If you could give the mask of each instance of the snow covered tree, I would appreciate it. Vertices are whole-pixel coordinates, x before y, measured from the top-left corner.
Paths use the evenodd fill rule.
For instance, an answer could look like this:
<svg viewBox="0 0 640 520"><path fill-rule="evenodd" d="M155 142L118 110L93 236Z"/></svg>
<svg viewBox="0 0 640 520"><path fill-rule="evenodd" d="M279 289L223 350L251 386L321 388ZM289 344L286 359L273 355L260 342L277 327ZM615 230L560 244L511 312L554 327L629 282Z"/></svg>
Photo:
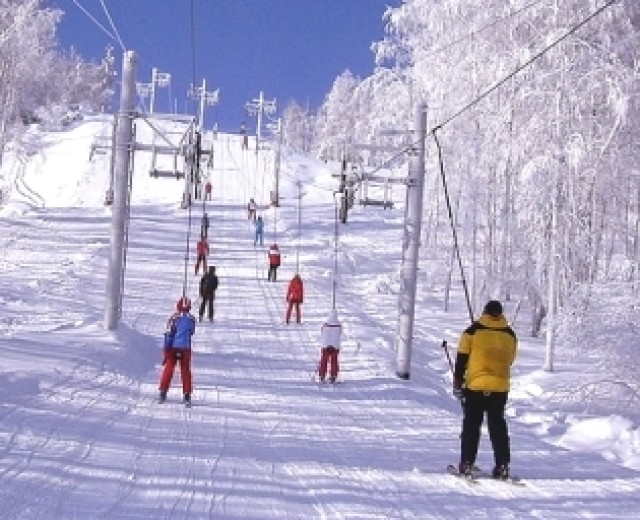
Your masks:
<svg viewBox="0 0 640 520"><path fill-rule="evenodd" d="M73 52L61 54L56 36L56 30L63 13L58 9L48 7L49 3L42 0L0 0L0 108L0 160L6 143L13 137L23 124L37 120L37 113L56 111L59 106L62 113L70 106L84 105L89 108L95 108L105 104L106 100L113 92L113 71L104 64L91 64L85 62Z"/></svg>
<svg viewBox="0 0 640 520"><path fill-rule="evenodd" d="M21 118L28 120L29 116L38 105L47 102L47 91L48 77L55 54L56 43L55 38L55 27L61 16L61 11L53 9L40 9L40 0L1 0L0 5L0 74L2 78L0 84L0 157L7 141L11 135L11 129L20 123Z"/></svg>
<svg viewBox="0 0 640 520"><path fill-rule="evenodd" d="M354 114L354 100L353 93L359 83L359 79L347 70L337 77L320 110L316 122L316 128L317 144L320 156L326 159L339 160L346 151L349 144L353 142Z"/></svg>
<svg viewBox="0 0 640 520"><path fill-rule="evenodd" d="M637 186L637 166L632 165L633 148L631 135L637 134L637 115L638 64L633 50L638 44L638 7L631 2L615 4L514 76L508 76L595 11L602 3L591 1L528 3L513 0L497 7L494 2L470 0L406 0L401 7L387 10L387 38L374 45L377 61L411 69L413 91L429 101L431 126L443 125L439 133L443 145L445 166L452 194L460 194L458 225L462 231L463 259L473 259L474 277L478 275L476 303L491 294L509 298L510 288L528 286L538 297L546 292L549 240L556 241L560 267L558 299L567 298L574 284L609 276L614 259L621 254L620 244L635 242L622 237L637 236L637 187L629 198L629 186ZM557 189L559 236L550 236L550 204ZM638 256L627 257L637 273Z"/></svg>
<svg viewBox="0 0 640 520"><path fill-rule="evenodd" d="M310 152L313 142L313 124L314 118L308 108L303 107L294 101L291 101L284 109L282 114L283 128L283 144L292 150L300 152Z"/></svg>

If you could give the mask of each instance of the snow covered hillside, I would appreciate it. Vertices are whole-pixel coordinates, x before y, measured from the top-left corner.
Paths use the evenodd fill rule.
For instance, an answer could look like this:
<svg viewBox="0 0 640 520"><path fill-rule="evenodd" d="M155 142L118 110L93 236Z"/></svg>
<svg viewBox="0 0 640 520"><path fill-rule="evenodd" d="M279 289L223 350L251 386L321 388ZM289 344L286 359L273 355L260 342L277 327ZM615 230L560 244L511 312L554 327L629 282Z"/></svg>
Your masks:
<svg viewBox="0 0 640 520"><path fill-rule="evenodd" d="M403 216L402 192L396 193L397 207L390 210L356 206L339 233L337 306L346 334L341 355L340 385L320 385L312 380L319 354L319 328L331 308L336 180L337 165L299 156L284 156L281 208L267 208L272 181L271 157L242 150L240 136L220 134L214 142L213 200L205 205L210 218L211 259L220 277L214 323L199 323L194 338L194 405L190 410L181 405L180 374L176 373L167 403L157 404L162 332L187 279L189 296L196 301L199 276L194 276L195 244L203 208L179 209L183 185L175 179L150 177L150 154L136 153L122 321L115 334L103 328L111 210L103 205L108 179L108 156L89 154L95 136L107 135L110 121L97 118L65 132L42 135L28 155L7 154L2 169L5 196L0 212L0 352L0 519L475 519L631 519L640 516L640 439L633 411L626 413L624 388L607 393L619 400L619 415L598 415L569 402L565 408L554 399L553 388L578 386L585 382L581 364L565 364L555 373L543 373L544 344L516 326L520 341L508 411L513 455L512 472L523 478L523 486L483 479L473 485L445 473L446 464L458 461L461 406L450 394L451 380L441 341L454 345L468 320L460 294L455 309L444 313L438 291L419 291L411 380L395 378L394 340L397 315L397 284ZM301 324L284 324L285 290L298 264L306 291ZM255 247L245 205L254 196L266 223L266 245ZM277 282L267 282L267 246L277 240L284 255ZM478 462L486 470L493 464L489 440L484 432Z"/></svg>

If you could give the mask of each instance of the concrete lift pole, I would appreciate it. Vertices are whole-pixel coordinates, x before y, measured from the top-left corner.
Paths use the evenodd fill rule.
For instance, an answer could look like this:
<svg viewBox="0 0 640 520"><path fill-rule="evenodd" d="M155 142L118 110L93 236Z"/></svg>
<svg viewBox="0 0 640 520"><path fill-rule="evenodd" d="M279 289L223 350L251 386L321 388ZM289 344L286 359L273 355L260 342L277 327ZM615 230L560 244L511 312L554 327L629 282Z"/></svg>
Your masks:
<svg viewBox="0 0 640 520"><path fill-rule="evenodd" d="M134 105L136 89L135 78L136 54L132 51L125 51L123 56L122 75L122 83L120 99L120 108L117 119L115 142L114 195L112 208L112 220L110 242L110 251L106 289L105 327L109 330L116 330L121 316L123 280L124 246L126 222L128 213L128 197L130 158L132 152Z"/></svg>
<svg viewBox="0 0 640 520"><path fill-rule="evenodd" d="M403 244L400 288L398 305L399 315L396 343L397 365L397 376L402 379L408 380L410 376L411 348L413 332L417 275L423 204L425 169L427 106L424 102L418 105L415 118L414 133L407 182L404 237Z"/></svg>

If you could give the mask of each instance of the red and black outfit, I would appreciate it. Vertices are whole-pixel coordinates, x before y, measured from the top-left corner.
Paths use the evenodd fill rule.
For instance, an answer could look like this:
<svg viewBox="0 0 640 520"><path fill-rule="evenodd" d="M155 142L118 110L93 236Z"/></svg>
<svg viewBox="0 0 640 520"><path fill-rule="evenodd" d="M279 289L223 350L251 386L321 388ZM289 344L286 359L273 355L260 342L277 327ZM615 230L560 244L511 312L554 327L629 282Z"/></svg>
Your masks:
<svg viewBox="0 0 640 520"><path fill-rule="evenodd" d="M273 244L270 248L268 254L269 267L268 274L268 281L276 282L276 277L277 269L280 265L281 261L281 257L279 249L277 244Z"/></svg>
<svg viewBox="0 0 640 520"><path fill-rule="evenodd" d="M177 302L177 312L172 315L168 321L165 336L163 368L159 386L160 392L160 402L164 402L177 364L179 363L185 404L190 403L192 391L191 356L191 338L195 331L195 319L189 312L191 308L191 302L189 298L183 297Z"/></svg>
<svg viewBox="0 0 640 520"><path fill-rule="evenodd" d="M207 241L203 236L197 244L197 260L195 268L195 274L198 275L200 264L203 268L203 272L207 273L207 257L209 254L209 246Z"/></svg>
<svg viewBox="0 0 640 520"><path fill-rule="evenodd" d="M290 320L292 311L295 307L296 315L296 322L301 323L300 306L303 302L304 291L303 290L303 282L299 274L296 274L290 282L288 287L286 299L288 303L286 314L286 323L288 324Z"/></svg>

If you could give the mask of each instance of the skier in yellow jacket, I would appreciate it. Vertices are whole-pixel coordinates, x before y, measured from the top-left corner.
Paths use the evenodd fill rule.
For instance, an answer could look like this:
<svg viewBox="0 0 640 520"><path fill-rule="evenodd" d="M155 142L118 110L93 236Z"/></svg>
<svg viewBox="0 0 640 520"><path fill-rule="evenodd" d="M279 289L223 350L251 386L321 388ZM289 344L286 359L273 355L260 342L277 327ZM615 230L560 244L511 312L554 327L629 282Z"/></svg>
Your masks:
<svg viewBox="0 0 640 520"><path fill-rule="evenodd" d="M460 398L463 404L464 414L461 438L461 452L459 470L461 474L470 474L475 463L479 444L481 427L486 411L490 440L493 448L495 465L491 475L495 478L504 479L509 478L510 447L507 423L504 415L510 383L510 368L515 359L518 339L503 315L502 304L496 300L490 300L485 306L481 317L470 325L463 333L459 341L454 372L454 395Z"/></svg>

